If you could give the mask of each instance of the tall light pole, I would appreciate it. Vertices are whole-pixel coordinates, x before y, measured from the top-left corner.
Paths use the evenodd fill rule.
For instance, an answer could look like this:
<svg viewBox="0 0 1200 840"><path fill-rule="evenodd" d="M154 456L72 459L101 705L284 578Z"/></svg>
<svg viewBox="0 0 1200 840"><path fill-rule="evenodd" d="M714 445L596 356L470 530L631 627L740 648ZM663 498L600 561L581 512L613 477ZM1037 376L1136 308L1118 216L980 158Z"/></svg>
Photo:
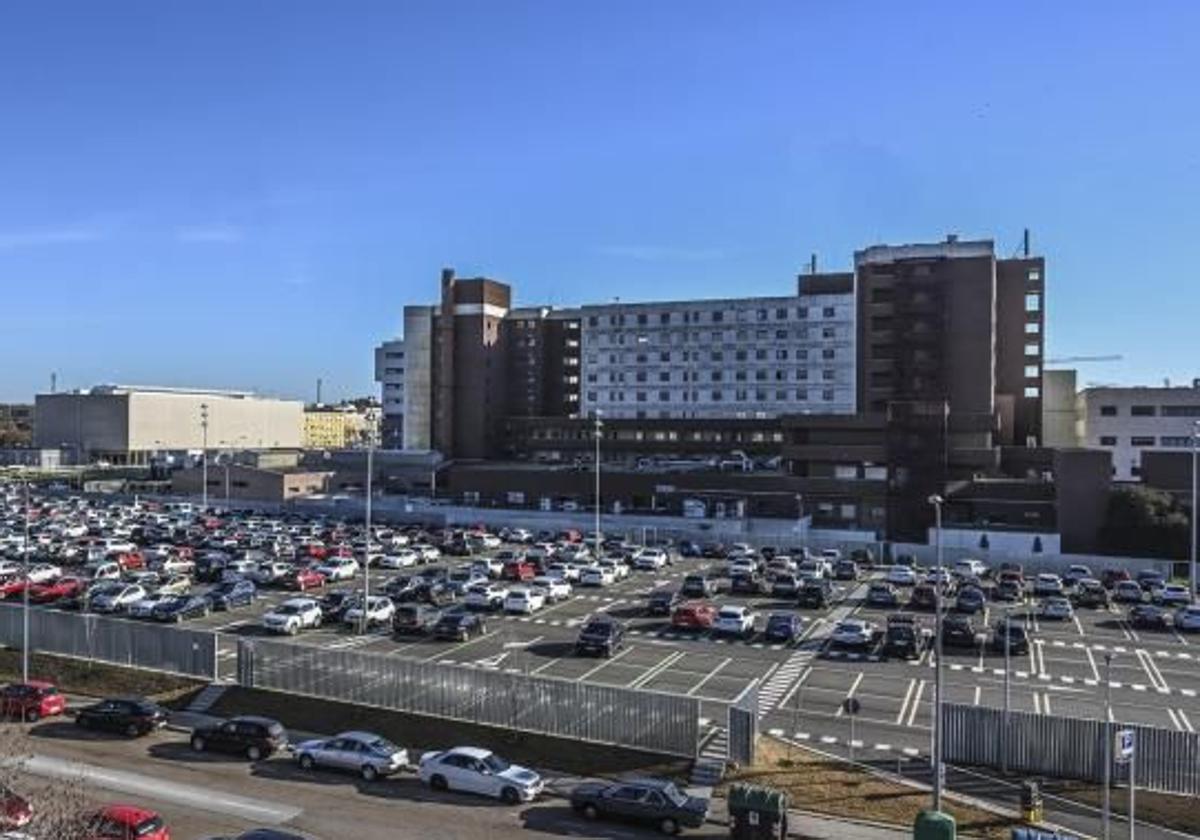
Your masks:
<svg viewBox="0 0 1200 840"><path fill-rule="evenodd" d="M201 411L202 443L202 509L207 511L208 505L208 479L207 460L208 438L208 407L207 403L202 403L200 407Z"/></svg>
<svg viewBox="0 0 1200 840"><path fill-rule="evenodd" d="M1200 583L1197 579L1197 555L1198 509L1197 505L1200 485L1200 437L1200 419L1193 424L1192 445L1192 499L1190 523L1191 528L1190 555L1191 564L1190 569L1191 594L1193 602L1200 600Z"/></svg>
<svg viewBox="0 0 1200 840"><path fill-rule="evenodd" d="M944 500L940 495L934 494L928 500L935 510L936 540L935 622L935 678L933 734L933 755L930 760L933 771L933 811L940 811L942 798L942 742L941 721L943 656L942 631L943 596L942 508Z"/></svg>
<svg viewBox="0 0 1200 840"><path fill-rule="evenodd" d="M600 450L603 427L600 411L595 412L594 426L595 446L594 461L595 467L594 502L595 508L594 517L594 551L596 558L600 557L601 533L601 459Z"/></svg>
<svg viewBox="0 0 1200 840"><path fill-rule="evenodd" d="M803 505L803 495L798 492L795 496L797 507L797 522L796 529L798 538L804 544Z"/></svg>
<svg viewBox="0 0 1200 840"><path fill-rule="evenodd" d="M365 497L364 519L365 523L365 538L363 565L363 597L359 633L365 635L368 628L368 608L370 580L369 575L369 565L371 556L372 536L373 459L374 447L374 437L368 430L367 437Z"/></svg>
<svg viewBox="0 0 1200 840"><path fill-rule="evenodd" d="M26 474L24 484L24 537L22 557L23 561L23 576L22 659L22 678L24 683L28 684L29 680L30 646L29 558L31 536L30 517L30 492L28 476Z"/></svg>
<svg viewBox="0 0 1200 840"><path fill-rule="evenodd" d="M1111 707L1111 666L1113 656L1111 652L1105 652L1104 656L1105 664L1105 709L1104 734L1105 742L1104 751L1103 790L1103 806L1102 813L1103 835L1104 840L1109 840L1110 835L1111 811L1111 775L1113 759L1112 753L1114 734L1111 723L1112 714Z"/></svg>
<svg viewBox="0 0 1200 840"><path fill-rule="evenodd" d="M1004 614L1004 639L1005 643L1004 652L1005 657L1004 680L1004 735L1002 761L1002 772L1007 775L1008 769L1008 760L1010 739L1011 681L1011 607L1006 607Z"/></svg>

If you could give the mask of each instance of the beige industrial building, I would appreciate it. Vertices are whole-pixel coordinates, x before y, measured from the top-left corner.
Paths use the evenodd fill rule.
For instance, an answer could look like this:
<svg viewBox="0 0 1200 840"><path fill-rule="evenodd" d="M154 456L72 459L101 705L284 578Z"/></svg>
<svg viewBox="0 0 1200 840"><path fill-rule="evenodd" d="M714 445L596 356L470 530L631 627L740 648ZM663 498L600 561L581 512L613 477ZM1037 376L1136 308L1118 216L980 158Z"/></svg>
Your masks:
<svg viewBox="0 0 1200 840"><path fill-rule="evenodd" d="M238 464L211 465L207 471L208 496L210 500L269 501L278 502L301 498L326 492L331 472L299 469L272 470L249 467ZM202 467L194 467L176 471L171 475L171 491L174 495L201 496L204 484Z"/></svg>
<svg viewBox="0 0 1200 840"><path fill-rule="evenodd" d="M83 462L104 461L113 464L144 464L164 453L198 453L207 445L207 449L298 449L303 445L304 411L303 402L262 397L246 392L135 386L105 385L82 391L36 395L35 443L37 447L65 449Z"/></svg>

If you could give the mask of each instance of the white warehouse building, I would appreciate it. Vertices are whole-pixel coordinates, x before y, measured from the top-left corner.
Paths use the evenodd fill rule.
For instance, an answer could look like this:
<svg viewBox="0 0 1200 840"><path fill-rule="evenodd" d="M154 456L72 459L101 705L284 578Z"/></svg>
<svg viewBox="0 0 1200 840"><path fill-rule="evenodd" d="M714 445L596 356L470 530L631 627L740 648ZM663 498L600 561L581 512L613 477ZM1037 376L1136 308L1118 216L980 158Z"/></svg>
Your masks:
<svg viewBox="0 0 1200 840"><path fill-rule="evenodd" d="M1189 387L1093 387L1079 392L1076 402L1077 438L1080 446L1110 450L1112 456L1114 479L1122 481L1140 481L1141 455L1144 450L1190 450L1200 422L1200 378Z"/></svg>

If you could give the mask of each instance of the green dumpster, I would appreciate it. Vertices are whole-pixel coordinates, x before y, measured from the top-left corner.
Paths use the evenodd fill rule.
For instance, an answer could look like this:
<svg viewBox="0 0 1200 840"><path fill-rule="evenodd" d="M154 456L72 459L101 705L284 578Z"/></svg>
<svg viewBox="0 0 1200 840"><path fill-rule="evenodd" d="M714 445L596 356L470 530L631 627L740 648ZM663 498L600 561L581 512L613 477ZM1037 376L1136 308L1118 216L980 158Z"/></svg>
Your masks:
<svg viewBox="0 0 1200 840"><path fill-rule="evenodd" d="M730 837L734 840L781 840L787 836L787 815L788 801L785 793L768 787L738 783L731 786L728 797L728 807L730 818Z"/></svg>
<svg viewBox="0 0 1200 840"><path fill-rule="evenodd" d="M928 810L921 810L914 821L913 834L913 840L955 840L956 834L956 822L951 815L943 812Z"/></svg>

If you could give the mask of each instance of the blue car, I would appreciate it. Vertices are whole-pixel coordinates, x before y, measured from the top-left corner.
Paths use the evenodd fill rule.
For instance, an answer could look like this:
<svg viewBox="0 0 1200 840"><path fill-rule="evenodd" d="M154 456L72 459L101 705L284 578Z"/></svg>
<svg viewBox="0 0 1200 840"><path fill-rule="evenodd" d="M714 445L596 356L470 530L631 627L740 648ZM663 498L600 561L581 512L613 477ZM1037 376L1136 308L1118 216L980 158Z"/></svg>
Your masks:
<svg viewBox="0 0 1200 840"><path fill-rule="evenodd" d="M803 632L803 620L797 615L790 613L774 613L769 616L764 632L765 639L771 642L791 644L799 639Z"/></svg>
<svg viewBox="0 0 1200 840"><path fill-rule="evenodd" d="M984 610L986 599L981 589L973 586L967 586L959 591L956 601L956 607L959 612L967 614L974 614Z"/></svg>
<svg viewBox="0 0 1200 840"><path fill-rule="evenodd" d="M239 606L248 606L253 602L256 592L256 587L252 581L243 579L239 580L222 582L203 595L209 602L214 611L230 609Z"/></svg>

